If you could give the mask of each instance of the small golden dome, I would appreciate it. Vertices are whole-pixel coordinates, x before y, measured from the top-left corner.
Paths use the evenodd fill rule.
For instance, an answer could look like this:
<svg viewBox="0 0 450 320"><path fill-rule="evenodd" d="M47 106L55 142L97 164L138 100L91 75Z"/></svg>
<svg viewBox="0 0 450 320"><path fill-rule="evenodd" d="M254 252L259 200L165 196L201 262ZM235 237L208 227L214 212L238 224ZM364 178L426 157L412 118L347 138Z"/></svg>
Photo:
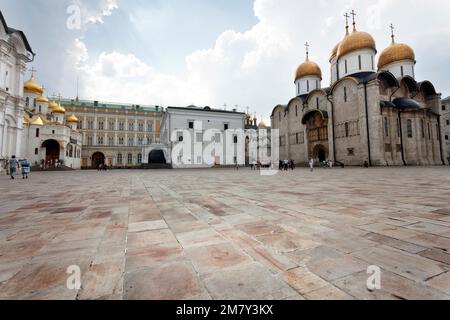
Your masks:
<svg viewBox="0 0 450 320"><path fill-rule="evenodd" d="M42 103L49 103L49 101L46 97L42 96L39 96L36 100L37 102Z"/></svg>
<svg viewBox="0 0 450 320"><path fill-rule="evenodd" d="M337 57L339 58L347 54L357 50L366 49L372 49L376 51L376 43L372 36L369 33L356 31L356 28L352 33L345 37L343 41L340 44L337 51Z"/></svg>
<svg viewBox="0 0 450 320"><path fill-rule="evenodd" d="M43 126L44 125L44 121L40 116L36 116L31 119L31 125Z"/></svg>
<svg viewBox="0 0 450 320"><path fill-rule="evenodd" d="M53 111L53 110L58 108L58 104L57 103L53 101L54 102L49 103L48 108Z"/></svg>
<svg viewBox="0 0 450 320"><path fill-rule="evenodd" d="M70 123L76 123L78 122L78 118L74 115L73 114L67 118L67 122Z"/></svg>
<svg viewBox="0 0 450 320"><path fill-rule="evenodd" d="M42 95L44 91L43 87L35 80L34 76L34 72L33 72L31 77L30 80L26 81L24 84L24 91L34 93L40 95Z"/></svg>
<svg viewBox="0 0 450 320"><path fill-rule="evenodd" d="M261 119L260 124L259 122L258 127L259 129L263 129L267 128L267 127L263 119Z"/></svg>
<svg viewBox="0 0 450 320"><path fill-rule="evenodd" d="M307 58L307 60L298 67L295 76L295 81L296 81L301 78L307 76L316 76L320 78L322 81L322 73L320 68L316 63L311 61Z"/></svg>
<svg viewBox="0 0 450 320"><path fill-rule="evenodd" d="M378 69L382 69L384 67L392 63L404 60L408 60L415 61L415 54L413 49L409 46L405 44L392 42L390 46L389 46L381 53L378 64Z"/></svg>
<svg viewBox="0 0 450 320"><path fill-rule="evenodd" d="M63 114L67 111L59 104L57 104L55 105L57 106L52 109L53 113L59 113Z"/></svg>

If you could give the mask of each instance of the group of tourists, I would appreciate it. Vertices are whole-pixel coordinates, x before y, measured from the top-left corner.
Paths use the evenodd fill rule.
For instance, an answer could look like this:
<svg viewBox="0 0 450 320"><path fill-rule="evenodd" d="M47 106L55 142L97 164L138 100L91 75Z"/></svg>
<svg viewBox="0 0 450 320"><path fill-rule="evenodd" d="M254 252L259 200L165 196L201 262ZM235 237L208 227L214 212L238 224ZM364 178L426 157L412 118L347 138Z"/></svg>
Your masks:
<svg viewBox="0 0 450 320"><path fill-rule="evenodd" d="M266 162L256 161L252 161L254 162L250 163L251 170L257 170L266 169L270 169L271 167L271 162Z"/></svg>
<svg viewBox="0 0 450 320"><path fill-rule="evenodd" d="M15 157L17 156L12 156L8 163L9 174L11 178L11 180L14 180L17 173L21 168L22 178L23 179L28 179L31 170L31 166L30 162L26 159L20 160L20 161Z"/></svg>
<svg viewBox="0 0 450 320"><path fill-rule="evenodd" d="M63 164L63 162L62 161L58 159L59 160L50 160L44 161L46 160L41 160L40 167L41 170L47 170L50 168L61 168Z"/></svg>
<svg viewBox="0 0 450 320"><path fill-rule="evenodd" d="M294 170L295 168L295 162L292 160L280 160L279 163L279 170L283 171Z"/></svg>
<svg viewBox="0 0 450 320"><path fill-rule="evenodd" d="M107 166L109 165L103 164L102 163L98 165L97 170L100 171L108 171L106 170L111 169Z"/></svg>

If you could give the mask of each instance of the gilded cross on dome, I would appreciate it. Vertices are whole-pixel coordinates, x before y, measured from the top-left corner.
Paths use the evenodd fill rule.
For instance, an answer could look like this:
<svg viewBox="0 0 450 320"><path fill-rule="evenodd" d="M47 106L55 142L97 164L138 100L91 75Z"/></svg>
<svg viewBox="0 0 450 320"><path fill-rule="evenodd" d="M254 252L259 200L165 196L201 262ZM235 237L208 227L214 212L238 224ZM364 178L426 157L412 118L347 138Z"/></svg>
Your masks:
<svg viewBox="0 0 450 320"><path fill-rule="evenodd" d="M34 79L35 74L37 70L34 68L34 66L30 69L31 73L31 79Z"/></svg>
<svg viewBox="0 0 450 320"><path fill-rule="evenodd" d="M395 43L395 36L394 31L395 29L392 23L391 24L390 26L391 32L392 43Z"/></svg>
<svg viewBox="0 0 450 320"><path fill-rule="evenodd" d="M310 46L308 42L305 43L306 53L306 60L309 60L309 48Z"/></svg>
<svg viewBox="0 0 450 320"><path fill-rule="evenodd" d="M352 10L350 14L353 16L353 30L356 31L356 22L355 18L357 14L356 14L354 10Z"/></svg>
<svg viewBox="0 0 450 320"><path fill-rule="evenodd" d="M349 25L349 21L350 15L346 12L344 15L346 22L346 33L348 34Z"/></svg>

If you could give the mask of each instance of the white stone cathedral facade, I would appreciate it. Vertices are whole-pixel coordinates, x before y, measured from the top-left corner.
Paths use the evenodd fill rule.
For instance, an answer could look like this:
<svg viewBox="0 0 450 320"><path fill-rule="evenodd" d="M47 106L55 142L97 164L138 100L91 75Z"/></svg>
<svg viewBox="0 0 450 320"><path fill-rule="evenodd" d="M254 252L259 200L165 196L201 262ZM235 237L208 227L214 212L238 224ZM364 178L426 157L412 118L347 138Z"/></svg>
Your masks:
<svg viewBox="0 0 450 320"><path fill-rule="evenodd" d="M429 165L444 165L447 144L443 143L444 125L442 115L441 96L430 81L417 81L415 73L415 53L410 46L395 41L394 33L392 33L392 42L380 55L377 61L377 49L376 42L370 34L357 30L355 22L353 22L353 31L349 32L348 23L344 38L333 49L330 58L331 83L329 87L322 87L322 69L307 57L305 62L298 67L295 77L296 96L286 105L277 105L271 114L272 128L280 131L280 158L293 160L298 163L306 163L312 158L318 161L332 160L345 165L356 166L362 165L366 162L374 166Z"/></svg>
<svg viewBox="0 0 450 320"><path fill-rule="evenodd" d="M36 80L32 71L30 80L24 81L26 64L33 61L35 55L24 33L8 26L0 10L0 172L6 170L8 161L13 155L19 160L28 159L32 165L38 166L42 163L54 163L58 161L68 168L78 169L81 165L81 155L82 139L81 135L76 129L78 119L73 115L66 117L66 110L55 100L51 102L44 95L44 89Z"/></svg>
<svg viewBox="0 0 450 320"><path fill-rule="evenodd" d="M23 89L24 75L26 68L26 64L33 60L34 54L23 32L9 27L0 11L0 170L5 167L6 161L13 155L20 156L22 141L22 133L23 131L22 118L24 114L24 108Z"/></svg>

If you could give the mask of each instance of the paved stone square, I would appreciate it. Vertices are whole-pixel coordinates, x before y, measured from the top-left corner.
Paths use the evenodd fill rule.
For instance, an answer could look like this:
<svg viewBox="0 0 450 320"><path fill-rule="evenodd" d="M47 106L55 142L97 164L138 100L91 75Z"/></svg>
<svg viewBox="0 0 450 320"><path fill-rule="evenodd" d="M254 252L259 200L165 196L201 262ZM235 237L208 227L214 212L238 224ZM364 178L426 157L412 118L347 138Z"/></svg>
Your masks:
<svg viewBox="0 0 450 320"><path fill-rule="evenodd" d="M0 299L330 299L450 299L450 167L427 168L321 169L311 173L305 169L264 177L252 170L214 169L209 170L115 171L103 173L94 171L32 173L30 179L10 181L5 175L0 177ZM368 277L367 268L373 264L381 268L381 290L369 291L366 284ZM81 289L67 289L68 266L79 266L81 273Z"/></svg>

